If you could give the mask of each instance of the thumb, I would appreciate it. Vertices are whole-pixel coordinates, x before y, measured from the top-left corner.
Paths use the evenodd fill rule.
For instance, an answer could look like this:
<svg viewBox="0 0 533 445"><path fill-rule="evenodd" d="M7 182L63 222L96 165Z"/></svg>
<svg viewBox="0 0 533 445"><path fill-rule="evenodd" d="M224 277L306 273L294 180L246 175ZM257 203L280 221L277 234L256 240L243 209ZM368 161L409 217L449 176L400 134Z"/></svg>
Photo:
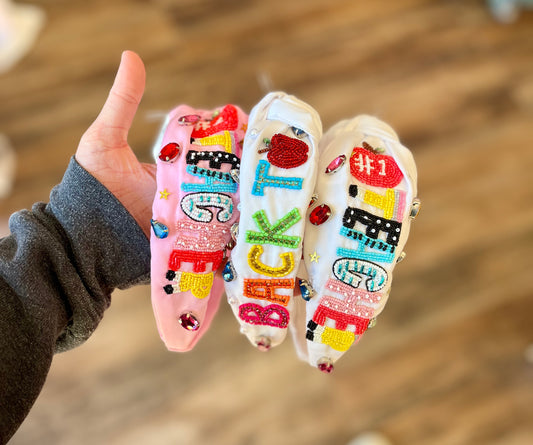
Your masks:
<svg viewBox="0 0 533 445"><path fill-rule="evenodd" d="M146 75L144 65L140 57L135 53L131 51L123 51L121 61L116 77L107 99L101 111L92 126L96 129L99 136L105 140L107 146L118 147L125 145L127 142L127 135L144 92Z"/></svg>

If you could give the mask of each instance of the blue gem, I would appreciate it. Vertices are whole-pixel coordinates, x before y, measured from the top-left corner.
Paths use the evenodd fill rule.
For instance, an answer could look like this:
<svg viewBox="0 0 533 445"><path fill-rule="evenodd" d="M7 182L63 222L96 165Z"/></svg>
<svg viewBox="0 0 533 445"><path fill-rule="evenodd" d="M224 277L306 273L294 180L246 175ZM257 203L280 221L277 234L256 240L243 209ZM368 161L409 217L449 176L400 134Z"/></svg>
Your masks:
<svg viewBox="0 0 533 445"><path fill-rule="evenodd" d="M306 301L310 301L314 294L314 291L310 284L305 280L299 280L299 285L301 293L302 298Z"/></svg>
<svg viewBox="0 0 533 445"><path fill-rule="evenodd" d="M293 126L291 129L293 133L297 138L301 139L305 137L306 135L305 131L303 131L303 130Z"/></svg>
<svg viewBox="0 0 533 445"><path fill-rule="evenodd" d="M169 231L168 227L161 223L156 220L151 219L151 225L155 235L157 238L162 239L166 238L168 235Z"/></svg>
<svg viewBox="0 0 533 445"><path fill-rule="evenodd" d="M231 261L228 261L226 264L222 273L222 278L223 276L224 281L229 282L233 281L235 278L236 273L232 265Z"/></svg>

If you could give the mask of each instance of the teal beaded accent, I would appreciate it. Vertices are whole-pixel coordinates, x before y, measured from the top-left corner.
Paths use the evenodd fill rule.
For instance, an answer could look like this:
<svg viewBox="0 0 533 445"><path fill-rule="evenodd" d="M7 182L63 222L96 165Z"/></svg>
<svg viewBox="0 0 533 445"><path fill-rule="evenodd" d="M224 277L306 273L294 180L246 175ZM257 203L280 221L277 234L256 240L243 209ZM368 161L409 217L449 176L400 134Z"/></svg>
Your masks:
<svg viewBox="0 0 533 445"><path fill-rule="evenodd" d="M379 262L392 263L394 259L395 246L391 245L379 240L373 239L360 232L343 226L340 231L340 234L346 237L354 240L358 242L357 249L337 248L337 256L366 260L374 262ZM374 249L370 251L367 249ZM380 251L382 252L376 252L376 250Z"/></svg>
<svg viewBox="0 0 533 445"><path fill-rule="evenodd" d="M302 219L297 208L294 208L272 225L269 222L266 213L262 210L255 212L252 216L256 224L261 231L259 232L248 230L245 238L246 242L253 244L267 244L296 249L301 241L301 237L297 236L281 235L288 229Z"/></svg>
<svg viewBox="0 0 533 445"><path fill-rule="evenodd" d="M185 193L196 192L205 192L228 193L234 193L238 190L238 185L229 173L212 170L192 165L188 165L186 171L191 175L205 179L205 184L187 183L182 183L181 188Z"/></svg>
<svg viewBox="0 0 533 445"><path fill-rule="evenodd" d="M256 175L252 190L252 194L256 196L264 196L264 187L275 187L300 190L302 189L303 178L291 177L269 176L268 174L271 164L265 160L260 160L256 170Z"/></svg>

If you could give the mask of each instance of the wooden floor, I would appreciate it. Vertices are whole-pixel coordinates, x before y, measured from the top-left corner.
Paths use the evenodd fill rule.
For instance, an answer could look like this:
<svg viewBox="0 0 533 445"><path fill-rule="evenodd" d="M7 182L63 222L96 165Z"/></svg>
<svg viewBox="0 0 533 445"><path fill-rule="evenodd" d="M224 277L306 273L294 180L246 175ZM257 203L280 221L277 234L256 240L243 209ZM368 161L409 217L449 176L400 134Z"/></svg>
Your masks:
<svg viewBox="0 0 533 445"><path fill-rule="evenodd" d="M329 377L297 360L290 341L264 355L254 349L241 334L228 306L222 306L213 326L194 351L183 355L167 352L158 338L146 286L115 294L112 306L97 332L83 347L56 357L43 392L11 444L113 444L343 445L365 430L380 431L395 445L524 445L533 443L533 359L524 353L533 338L533 12L524 14L510 27L494 23L482 0L304 0L180 0L31 0L45 9L48 21L31 53L12 71L0 77L0 132L8 135L19 156L14 194L0 203L0 218L46 197L60 179L80 136L97 114L111 84L123 49L137 50L147 65L147 89L129 139L141 159L147 160L159 123L152 116L183 102L203 108L233 102L249 110L269 87L293 93L313 105L321 115L326 129L340 119L362 113L374 114L390 123L414 154L419 168L419 194L424 204L407 246L407 259L396 269L391 299L374 329L340 361Z"/></svg>

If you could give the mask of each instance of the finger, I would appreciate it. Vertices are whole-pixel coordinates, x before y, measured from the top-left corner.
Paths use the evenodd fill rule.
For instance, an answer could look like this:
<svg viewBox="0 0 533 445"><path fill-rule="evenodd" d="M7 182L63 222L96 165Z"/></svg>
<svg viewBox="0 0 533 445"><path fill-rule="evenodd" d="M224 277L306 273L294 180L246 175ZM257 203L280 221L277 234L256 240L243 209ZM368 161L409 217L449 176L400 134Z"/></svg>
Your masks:
<svg viewBox="0 0 533 445"><path fill-rule="evenodd" d="M118 146L126 142L127 135L144 92L145 84L145 70L143 62L136 53L129 51L124 51L122 55L121 62L115 80L108 97L98 117L93 125L97 127L105 133L106 140L109 144Z"/></svg>

